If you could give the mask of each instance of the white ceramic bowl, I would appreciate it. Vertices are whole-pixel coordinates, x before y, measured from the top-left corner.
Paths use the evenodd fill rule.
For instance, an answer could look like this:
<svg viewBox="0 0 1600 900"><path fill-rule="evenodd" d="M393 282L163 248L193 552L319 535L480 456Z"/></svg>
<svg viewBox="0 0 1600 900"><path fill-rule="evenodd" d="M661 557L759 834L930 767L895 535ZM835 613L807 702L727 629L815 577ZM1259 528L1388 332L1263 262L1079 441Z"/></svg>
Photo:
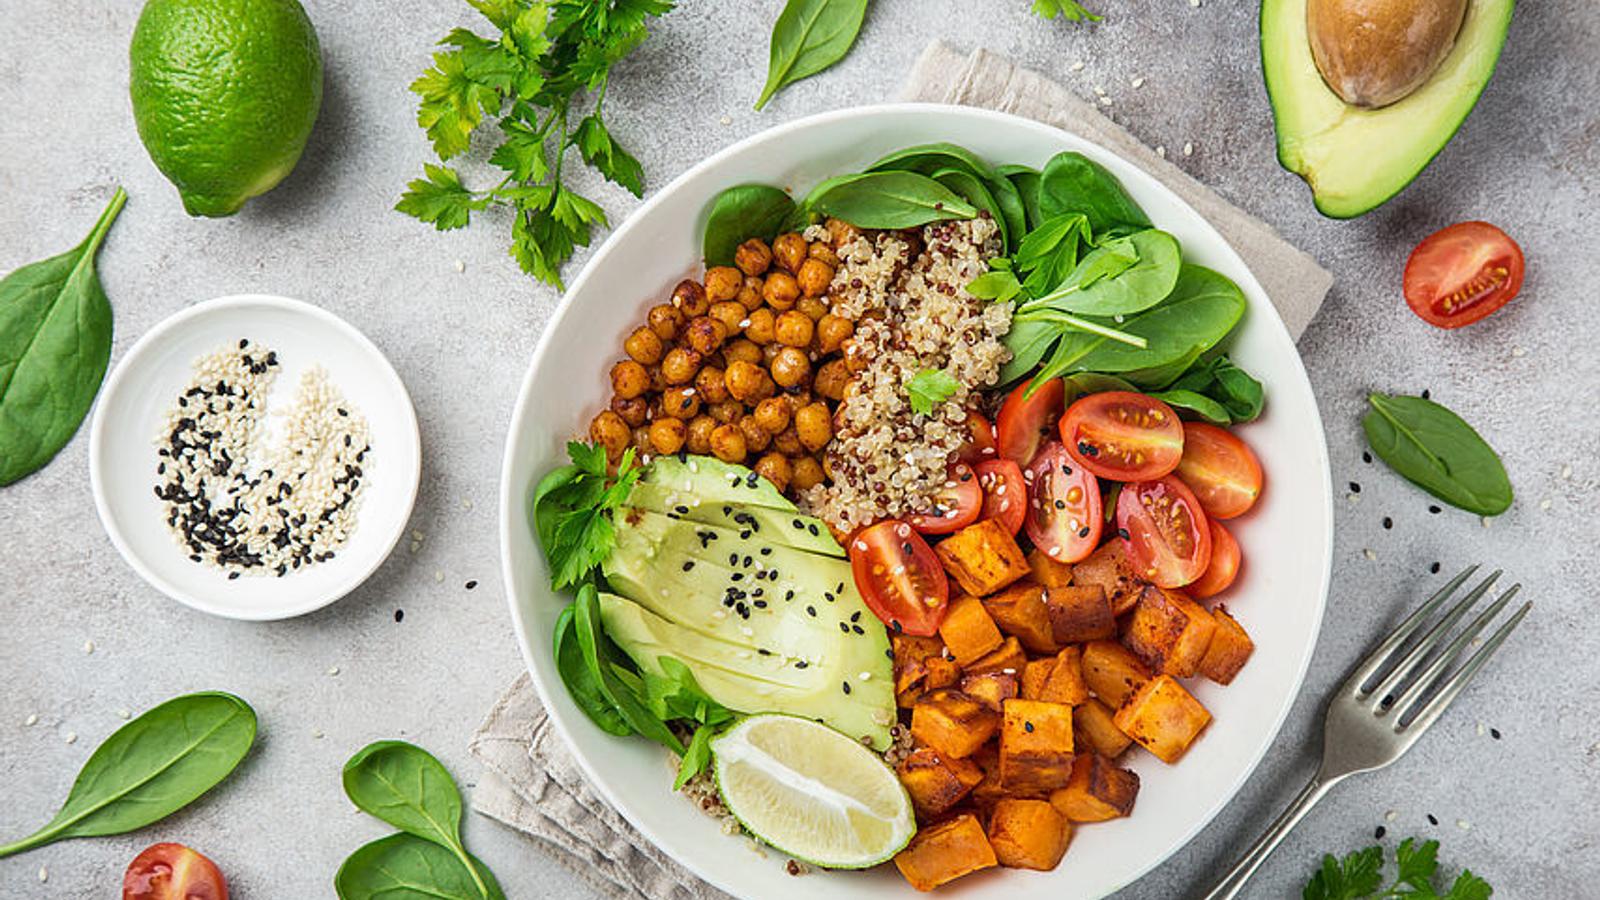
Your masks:
<svg viewBox="0 0 1600 900"><path fill-rule="evenodd" d="M755 135L701 162L669 184L612 234L574 282L534 354L510 427L503 473L501 504L504 577L517 635L541 698L591 781L645 836L702 877L737 897L883 899L917 896L892 868L787 877L776 854L762 859L671 790L669 765L657 745L603 734L570 700L553 663L550 634L565 597L554 595L525 511L537 477L565 460L563 447L610 398L606 367L649 306L666 298L676 281L699 271L699 241L709 203L721 189L748 181L780 185L799 195L830 174L854 171L894 148L945 140L969 147L991 162L1040 165L1060 150L1080 150L1112 171L1159 226L1181 239L1186 258L1225 273L1241 285L1251 306L1231 340L1232 357L1266 383L1267 414L1239 432L1259 454L1267 478L1263 499L1247 517L1229 522L1246 557L1240 580L1224 599L1256 641L1255 656L1229 688L1194 679L1189 685L1216 719L1177 766L1168 766L1136 748L1126 755L1143 784L1131 818L1081 827L1059 869L1048 873L996 870L965 877L940 891L961 898L1093 898L1125 886L1181 848L1234 795L1272 742L1302 682L1319 630L1330 571L1332 516L1329 471L1319 413L1294 343L1258 283L1235 252L1195 211L1142 171L1094 144L1033 121L966 107L903 104L843 110L795 121Z"/></svg>
<svg viewBox="0 0 1600 900"><path fill-rule="evenodd" d="M114 546L149 584L194 609L234 619L271 620L304 614L333 602L358 586L385 560L404 531L416 494L420 473L420 441L416 417L406 388L379 349L354 327L321 308L300 301L265 295L243 295L215 299L180 310L143 335L117 365L96 402L90 437L90 476L99 516ZM373 448L364 467L365 484L355 530L335 557L280 577L246 576L230 580L222 569L192 562L164 524L163 504L153 493L159 459L155 439L168 409L191 378L195 359L228 347L242 337L276 350L281 366L269 403L269 412L292 401L303 371L317 364L326 368L331 383L367 418Z"/></svg>

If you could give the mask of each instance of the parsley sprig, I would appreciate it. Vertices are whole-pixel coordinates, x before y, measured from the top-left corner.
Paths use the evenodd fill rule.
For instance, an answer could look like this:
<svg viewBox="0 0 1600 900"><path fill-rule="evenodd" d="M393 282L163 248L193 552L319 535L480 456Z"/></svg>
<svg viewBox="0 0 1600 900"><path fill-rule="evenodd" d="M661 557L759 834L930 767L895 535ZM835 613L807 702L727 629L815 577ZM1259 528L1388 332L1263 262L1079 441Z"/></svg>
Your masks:
<svg viewBox="0 0 1600 900"><path fill-rule="evenodd" d="M566 446L572 463L553 470L536 486L532 507L535 529L549 565L552 589L558 590L585 582L616 546L616 533L611 511L622 507L642 470L635 465L633 447L626 450L619 462L615 476L608 475L606 453L602 446L571 442Z"/></svg>
<svg viewBox="0 0 1600 900"><path fill-rule="evenodd" d="M1032 10L1035 14L1047 19L1054 19L1061 15L1065 20L1074 22L1085 21L1098 22L1103 17L1088 10L1073 0L1034 0Z"/></svg>
<svg viewBox="0 0 1600 900"><path fill-rule="evenodd" d="M424 164L424 177L411 182L395 208L445 231L467 226L473 213L504 206L514 212L510 253L525 272L561 288L560 269L578 246L588 246L594 228L609 225L604 209L562 182L569 148L577 147L580 159L637 197L643 193L643 167L612 137L602 117L611 68L648 37L647 21L672 9L670 0L468 0L501 34L492 40L465 28L454 29L439 43L450 48L433 54L434 65L410 86L420 98L417 120L432 142L441 164ZM442 163L468 151L472 135L487 118L496 120L503 137L488 160L506 174L497 186L482 190L467 187L456 170ZM592 109L582 117L574 106L592 94Z"/></svg>
<svg viewBox="0 0 1600 900"><path fill-rule="evenodd" d="M1396 850L1397 873L1394 881L1385 888L1383 878L1384 852L1381 846L1373 846L1353 852L1339 860L1330 854L1323 857L1322 864L1303 891L1303 900L1356 900L1363 898L1390 900L1485 900L1493 894L1492 886L1469 870L1464 870L1451 882L1447 891L1440 893L1436 885L1438 841L1431 840L1418 844L1415 839L1405 839Z"/></svg>
<svg viewBox="0 0 1600 900"><path fill-rule="evenodd" d="M921 369L905 382L909 403L915 413L930 415L936 407L943 404L954 394L958 387L957 379L942 369Z"/></svg>

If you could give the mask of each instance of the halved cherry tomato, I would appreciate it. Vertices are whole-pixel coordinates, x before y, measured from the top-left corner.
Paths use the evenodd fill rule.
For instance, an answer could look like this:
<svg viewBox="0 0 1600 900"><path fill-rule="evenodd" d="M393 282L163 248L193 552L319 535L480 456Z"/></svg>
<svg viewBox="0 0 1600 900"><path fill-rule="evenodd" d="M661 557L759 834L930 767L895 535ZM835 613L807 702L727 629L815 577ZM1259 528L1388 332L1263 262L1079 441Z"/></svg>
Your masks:
<svg viewBox="0 0 1600 900"><path fill-rule="evenodd" d="M122 900L228 900L229 895L225 880L216 865L208 858L192 849L178 843L159 843L149 847L136 856L126 871L123 882Z"/></svg>
<svg viewBox="0 0 1600 900"><path fill-rule="evenodd" d="M997 451L994 431L988 420L979 412L973 410L968 413L966 424L969 434L969 440L958 449L958 459L974 466L984 460L996 458Z"/></svg>
<svg viewBox="0 0 1600 900"><path fill-rule="evenodd" d="M1263 472L1255 455L1241 439L1222 428L1205 423L1185 422L1183 426L1184 440L1183 452L1176 473L1195 494L1208 516L1219 519L1230 519L1241 515L1253 506L1263 487Z"/></svg>
<svg viewBox="0 0 1600 900"><path fill-rule="evenodd" d="M1116 516L1117 526L1125 542L1128 559L1136 575L1166 589L1181 587L1198 579L1210 563L1212 539L1207 517L1193 493L1176 477L1167 476L1158 480L1126 484L1118 497Z"/></svg>
<svg viewBox="0 0 1600 900"><path fill-rule="evenodd" d="M1050 441L1040 451L1023 476L1028 485L1028 508L1024 526L1031 541L1052 559L1064 563L1075 563L1088 557L1098 546L1104 523L1101 491L1095 476L1075 462L1060 442Z"/></svg>
<svg viewBox="0 0 1600 900"><path fill-rule="evenodd" d="M1190 584L1186 590L1194 598L1207 598L1225 591L1235 581L1241 562L1241 553L1237 542L1227 530L1214 519L1209 522L1212 543L1210 562L1201 577Z"/></svg>
<svg viewBox="0 0 1600 900"><path fill-rule="evenodd" d="M1150 481L1171 473L1178 464L1183 448L1182 423L1172 409L1160 400L1134 392L1113 391L1087 395L1074 402L1061 420L1060 432L1067 451L1077 462L1099 477L1120 481Z"/></svg>
<svg viewBox="0 0 1600 900"><path fill-rule="evenodd" d="M907 520L914 529L923 534L947 534L971 524L978 519L984 503L983 493L973 469L964 462L957 462L947 469L947 479L931 499L931 506L924 512L909 516Z"/></svg>
<svg viewBox="0 0 1600 900"><path fill-rule="evenodd" d="M997 430L996 435L998 454L1024 468L1036 456L1039 447L1047 440L1051 439L1050 430L1061 414L1064 404L1064 385L1060 379L1051 379L1030 396L1025 396L1032 381L1026 382L1014 389L1004 401L996 419Z"/></svg>
<svg viewBox="0 0 1600 900"><path fill-rule="evenodd" d="M1485 318L1517 295L1523 282L1525 265L1523 253L1517 243L1496 226L1480 221L1466 221L1449 226L1423 239L1408 258L1403 277L1403 293L1411 310L1428 323L1444 329L1458 328Z"/></svg>
<svg viewBox="0 0 1600 900"><path fill-rule="evenodd" d="M936 633L947 610L949 589L945 572L931 548L906 522L891 519L879 522L861 531L850 541L849 554L855 583L869 609L893 631L919 636L930 636Z"/></svg>
<svg viewBox="0 0 1600 900"><path fill-rule="evenodd" d="M984 497L980 519L993 519L1014 536L1023 526L1027 508L1027 488L1022 471L1016 463L1008 459L992 459L977 464L976 471Z"/></svg>

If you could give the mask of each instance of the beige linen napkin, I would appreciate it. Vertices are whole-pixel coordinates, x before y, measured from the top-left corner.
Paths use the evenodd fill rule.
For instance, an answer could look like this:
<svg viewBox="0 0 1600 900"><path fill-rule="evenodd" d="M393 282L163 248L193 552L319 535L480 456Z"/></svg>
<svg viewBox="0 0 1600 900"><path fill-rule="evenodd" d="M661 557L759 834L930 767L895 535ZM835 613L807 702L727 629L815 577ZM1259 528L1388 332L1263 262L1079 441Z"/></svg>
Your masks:
<svg viewBox="0 0 1600 900"><path fill-rule="evenodd" d="M609 895L639 900L720 900L727 897L664 855L603 801L590 786L548 719L526 672L506 690L474 737L469 751L489 769L472 793L473 808L551 845L557 857ZM1188 202L1221 232L1250 266L1296 339L1314 315L1332 282L1331 275L1257 219L1232 206L1058 84L980 49L965 57L937 41L923 53L905 87L901 99L969 105L1002 110L1055 125L1101 145L1142 167Z"/></svg>

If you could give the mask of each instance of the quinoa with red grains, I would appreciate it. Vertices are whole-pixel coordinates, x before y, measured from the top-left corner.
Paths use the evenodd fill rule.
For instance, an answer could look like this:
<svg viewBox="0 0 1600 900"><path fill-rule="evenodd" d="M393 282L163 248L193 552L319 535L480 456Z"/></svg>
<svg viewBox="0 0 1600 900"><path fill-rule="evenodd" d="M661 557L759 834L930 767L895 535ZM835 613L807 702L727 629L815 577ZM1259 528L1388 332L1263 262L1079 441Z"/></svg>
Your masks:
<svg viewBox="0 0 1600 900"><path fill-rule="evenodd" d="M826 452L831 480L801 494L802 506L844 534L877 520L920 512L945 482L948 463L969 437L965 422L980 390L996 385L1000 368L1010 355L1000 341L1011 325L1011 304L980 300L967 293L965 286L988 270L987 260L1002 253L998 228L990 217L930 224L919 231L867 232L838 248L840 264L830 289L835 312L857 322L848 358L855 375L834 420L834 440ZM905 384L920 371L932 369L950 374L957 385L953 393L927 415L913 411Z"/></svg>

